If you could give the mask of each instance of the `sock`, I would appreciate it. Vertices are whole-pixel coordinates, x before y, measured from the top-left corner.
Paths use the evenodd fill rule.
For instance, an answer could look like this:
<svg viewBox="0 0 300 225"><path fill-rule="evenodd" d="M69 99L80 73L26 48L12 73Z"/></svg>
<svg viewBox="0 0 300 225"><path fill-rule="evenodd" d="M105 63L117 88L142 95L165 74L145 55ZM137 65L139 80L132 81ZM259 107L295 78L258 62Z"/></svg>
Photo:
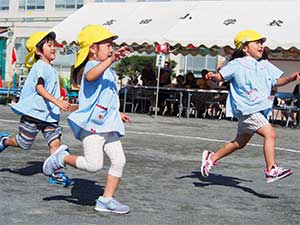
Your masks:
<svg viewBox="0 0 300 225"><path fill-rule="evenodd" d="M99 196L99 198L98 199L103 202L105 203L111 200L113 198L111 197L107 197Z"/></svg>

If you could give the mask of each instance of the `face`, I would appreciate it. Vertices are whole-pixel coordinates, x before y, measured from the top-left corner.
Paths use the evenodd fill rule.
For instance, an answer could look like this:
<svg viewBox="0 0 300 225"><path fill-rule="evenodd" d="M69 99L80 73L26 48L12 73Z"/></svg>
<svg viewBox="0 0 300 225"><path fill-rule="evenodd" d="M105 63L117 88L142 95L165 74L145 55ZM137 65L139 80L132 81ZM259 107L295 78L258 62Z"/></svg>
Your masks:
<svg viewBox="0 0 300 225"><path fill-rule="evenodd" d="M243 47L243 53L244 51L245 55L250 56L256 59L257 60L261 58L263 54L264 50L263 44L263 40L256 40L258 41L254 41L250 42Z"/></svg>
<svg viewBox="0 0 300 225"><path fill-rule="evenodd" d="M41 57L39 58L49 63L55 59L56 55L55 41L54 40L50 40L46 42L45 42L42 49L43 49L43 52L42 52L39 50L38 49L36 50L38 55Z"/></svg>
<svg viewBox="0 0 300 225"><path fill-rule="evenodd" d="M112 38L105 40L98 43L93 44L90 48L90 52L92 53L92 58L95 60L99 61L103 61L105 60L112 55L113 50L112 43Z"/></svg>

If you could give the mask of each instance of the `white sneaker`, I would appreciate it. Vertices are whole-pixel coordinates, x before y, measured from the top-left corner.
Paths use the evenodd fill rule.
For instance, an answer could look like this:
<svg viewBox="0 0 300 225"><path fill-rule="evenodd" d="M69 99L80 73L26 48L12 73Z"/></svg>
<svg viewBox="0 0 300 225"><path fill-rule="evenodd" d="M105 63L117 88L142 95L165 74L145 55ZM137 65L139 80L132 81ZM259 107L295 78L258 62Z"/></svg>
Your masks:
<svg viewBox="0 0 300 225"><path fill-rule="evenodd" d="M63 160L66 155L70 155L68 148L66 145L61 145L55 152L46 159L43 165L43 172L44 174L49 176L56 171L60 169L65 167L64 162L64 160Z"/></svg>

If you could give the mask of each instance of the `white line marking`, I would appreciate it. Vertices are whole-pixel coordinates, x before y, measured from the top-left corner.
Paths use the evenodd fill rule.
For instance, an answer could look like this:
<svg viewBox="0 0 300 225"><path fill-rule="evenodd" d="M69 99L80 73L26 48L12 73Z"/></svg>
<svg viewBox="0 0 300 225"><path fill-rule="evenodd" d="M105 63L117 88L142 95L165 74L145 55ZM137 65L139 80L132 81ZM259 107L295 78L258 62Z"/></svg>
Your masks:
<svg viewBox="0 0 300 225"><path fill-rule="evenodd" d="M227 140L213 139L209 138L199 137L188 136L180 135L176 135L161 133L146 132L132 131L127 130L126 133L136 134L143 135L162 136L174 138L179 138L190 139L207 141L214 142L226 143L229 141ZM275 147L276 150L292 152L296 153L300 153L300 150L291 149L279 147ZM14 123L20 123L17 121L0 119L1 122ZM264 146L260 144L256 144L248 143L247 145L251 146L258 147L262 148ZM67 125L61 125L61 127L65 128L69 128L69 126Z"/></svg>
<svg viewBox="0 0 300 225"><path fill-rule="evenodd" d="M214 139L199 137L188 136L180 135L176 135L161 133L144 132L132 131L126 131L126 133L138 134L143 135L161 136L176 138L178 138L191 139L208 141L213 142L227 143L228 141L226 140ZM300 150L291 149L279 147L275 147L276 150L292 152L296 153L300 153ZM264 146L260 144L256 144L248 143L247 145L251 146L258 147L262 148Z"/></svg>

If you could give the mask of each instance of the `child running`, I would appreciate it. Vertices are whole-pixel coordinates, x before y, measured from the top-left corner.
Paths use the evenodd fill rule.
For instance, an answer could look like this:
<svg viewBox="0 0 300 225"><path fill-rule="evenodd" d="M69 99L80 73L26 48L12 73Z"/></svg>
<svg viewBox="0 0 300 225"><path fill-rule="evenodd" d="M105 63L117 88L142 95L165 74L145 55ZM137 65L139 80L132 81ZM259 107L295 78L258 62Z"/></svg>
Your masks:
<svg viewBox="0 0 300 225"><path fill-rule="evenodd" d="M25 63L26 67L31 68L28 74L21 93L20 98L17 104L12 105L12 109L16 114L21 115L19 127L19 133L14 137L5 131L0 133L0 153L9 146L18 147L25 150L29 150L30 149L37 134L41 131L50 149L50 153L53 154L60 145L61 131L61 127L59 126L60 116L60 109L67 111L70 105L67 101L60 99L60 92L59 77L57 72L51 64L51 63L56 57L55 41L56 35L54 32L36 32L26 41L26 47L29 52L25 59ZM67 186L71 184L71 180L67 177L63 171L53 171L48 180L51 183L60 184Z"/></svg>
<svg viewBox="0 0 300 225"><path fill-rule="evenodd" d="M98 25L88 25L81 30L78 36L78 42L80 49L77 54L75 66L75 71L80 71L81 67L84 67L79 94L79 109L69 115L68 121L71 128L76 139L82 140L84 156L70 155L66 145L62 145L58 151L44 162L43 169L44 174L48 175L58 169L65 167L66 164L85 171L94 172L99 171L103 166L103 151L107 154L111 162L107 177L103 196L99 196L96 202L95 210L103 212L108 212L124 214L129 212L129 207L118 202L113 196L120 182L120 180L126 160L122 146L119 138L124 135L124 123L130 120L124 113L119 113L119 98L117 86L117 77L113 70L109 68L112 63L124 57L131 52L128 47L123 47L113 53L112 41L118 37L102 26Z"/></svg>
<svg viewBox="0 0 300 225"><path fill-rule="evenodd" d="M207 177L212 167L215 166L217 161L239 149L243 148L249 141L255 132L264 138L263 148L266 166L265 173L267 183L273 182L288 176L292 174L292 170L279 167L275 162L275 143L276 135L275 130L268 121L269 116L272 110L273 98L270 97L272 87L282 86L296 80L300 79L299 73L295 72L288 76L282 76L283 72L269 62L264 51L263 43L266 41L266 38L254 30L245 30L238 33L234 40L236 50L233 54L229 63L225 66L217 73L209 72L205 77L218 81L230 81L230 90L227 98L226 107L226 116L231 117L236 117L238 120L237 134L234 140L226 144L216 152L204 150L202 156L201 175Z"/></svg>

